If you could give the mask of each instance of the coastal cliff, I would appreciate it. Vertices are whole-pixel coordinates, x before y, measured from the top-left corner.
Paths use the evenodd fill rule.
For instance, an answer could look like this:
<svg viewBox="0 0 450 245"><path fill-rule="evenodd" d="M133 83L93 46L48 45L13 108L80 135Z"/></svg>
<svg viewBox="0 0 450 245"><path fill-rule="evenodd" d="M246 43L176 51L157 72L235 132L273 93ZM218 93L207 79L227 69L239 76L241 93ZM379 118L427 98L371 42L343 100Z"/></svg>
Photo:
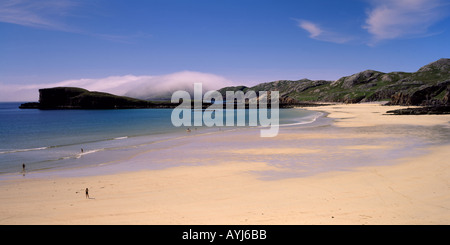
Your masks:
<svg viewBox="0 0 450 245"><path fill-rule="evenodd" d="M174 106L174 104L168 103L158 103L127 97L114 95L101 92L92 92L81 88L69 87L58 87L54 88L39 89L39 103L25 103L20 106L21 109L123 109L146 108L169 108Z"/></svg>

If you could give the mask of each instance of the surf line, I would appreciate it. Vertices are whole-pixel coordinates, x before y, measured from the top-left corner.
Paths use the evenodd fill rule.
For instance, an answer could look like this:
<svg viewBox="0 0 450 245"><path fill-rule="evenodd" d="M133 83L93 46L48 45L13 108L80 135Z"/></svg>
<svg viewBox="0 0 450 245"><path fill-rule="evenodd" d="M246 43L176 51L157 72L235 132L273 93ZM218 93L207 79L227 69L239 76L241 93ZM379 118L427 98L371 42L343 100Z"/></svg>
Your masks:
<svg viewBox="0 0 450 245"><path fill-rule="evenodd" d="M261 127L271 127L267 129L261 129L260 134L261 137L274 137L278 135L279 127L279 91L259 91L258 96L255 91L248 90L244 95L244 91L226 91L226 108L225 113L223 107L223 97L221 93L215 90L207 91L203 97L202 87L202 83L194 83L194 101L193 111L194 122L193 126L224 126L223 117L226 112L226 126L246 126L245 110L246 100L248 100L249 109L258 110L258 113L252 113L249 117L249 126L258 126L258 120ZM175 127L186 126L192 126L191 116L192 108L191 96L189 92L180 90L172 93L171 103L178 103L182 100L180 105L173 109L171 116L172 123ZM202 110L204 102L212 104L206 110ZM270 98L270 109L267 108L269 96ZM236 101L237 110L233 109ZM236 123L234 117L236 110Z"/></svg>

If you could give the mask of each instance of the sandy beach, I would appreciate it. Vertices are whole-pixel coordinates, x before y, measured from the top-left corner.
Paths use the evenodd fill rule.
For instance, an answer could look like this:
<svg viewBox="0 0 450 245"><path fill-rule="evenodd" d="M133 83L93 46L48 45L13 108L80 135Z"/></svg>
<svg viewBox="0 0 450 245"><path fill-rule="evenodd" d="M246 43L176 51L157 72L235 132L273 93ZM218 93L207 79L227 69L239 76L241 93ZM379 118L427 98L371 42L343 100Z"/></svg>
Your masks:
<svg viewBox="0 0 450 245"><path fill-rule="evenodd" d="M0 181L0 224L126 224L175 225L216 224L223 225L292 224L296 225L309 224L450 224L450 128L450 115L385 115L386 111L401 108L368 103L364 104L334 105L306 108L312 110L322 111L327 114L320 125L281 127L278 137L261 139L257 129L239 130L192 137L187 141L182 141L174 148L144 152L110 166L116 169L156 162L162 154L166 157L157 164L165 167L135 171L120 171L109 174L95 174L81 177L52 174L39 176L27 175ZM85 195L85 188L89 188L89 199Z"/></svg>

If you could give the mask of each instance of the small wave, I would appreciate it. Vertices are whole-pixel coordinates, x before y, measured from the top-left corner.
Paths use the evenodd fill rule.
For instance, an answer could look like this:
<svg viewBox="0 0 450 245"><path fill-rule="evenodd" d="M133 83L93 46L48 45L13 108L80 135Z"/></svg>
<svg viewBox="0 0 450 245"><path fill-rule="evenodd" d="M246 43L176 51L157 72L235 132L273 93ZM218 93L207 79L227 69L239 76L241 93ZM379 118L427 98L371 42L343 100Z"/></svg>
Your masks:
<svg viewBox="0 0 450 245"><path fill-rule="evenodd" d="M31 162L31 165L38 164L56 162L71 159L78 159L85 155L86 155L98 152L105 150L108 150L105 148L100 148L102 149L98 149L87 151L85 151L81 153L69 155L63 156L56 158L52 159L48 159L34 162Z"/></svg>
<svg viewBox="0 0 450 245"><path fill-rule="evenodd" d="M270 125L273 126L277 126L281 127L290 126L301 125L310 124L314 122L320 117L324 115L324 113L319 112L315 114L310 116L300 118L302 119L302 121L291 123L282 124L274 125ZM260 127L268 127L266 126L257 126ZM310 119L308 120L303 120L305 119Z"/></svg>
<svg viewBox="0 0 450 245"><path fill-rule="evenodd" d="M6 154L22 152L35 151L48 149L50 147L38 147L38 148L22 149L7 150L7 151L0 152L0 154Z"/></svg>
<svg viewBox="0 0 450 245"><path fill-rule="evenodd" d="M51 149L66 147L71 146L79 145L83 145L92 143L96 143L104 141L113 140L122 140L127 139L130 137L128 136L122 136L124 137L119 137L107 139L102 139L90 141L79 142L67 144L54 145L45 147L40 147L25 149L2 149L0 150L0 154L8 154L26 152L31 151L35 151Z"/></svg>
<svg viewBox="0 0 450 245"><path fill-rule="evenodd" d="M320 112L316 114L314 114L314 115L302 118L302 119L309 118L310 118L310 120L297 122L293 123L285 124L281 124L278 126L289 126L300 125L309 124L314 122L320 117L324 115L325 114Z"/></svg>
<svg viewBox="0 0 450 245"><path fill-rule="evenodd" d="M75 158L79 159L80 158L85 155L91 154L94 153L101 151L106 150L106 148L100 148L102 149L97 149L93 150L85 151L76 155Z"/></svg>

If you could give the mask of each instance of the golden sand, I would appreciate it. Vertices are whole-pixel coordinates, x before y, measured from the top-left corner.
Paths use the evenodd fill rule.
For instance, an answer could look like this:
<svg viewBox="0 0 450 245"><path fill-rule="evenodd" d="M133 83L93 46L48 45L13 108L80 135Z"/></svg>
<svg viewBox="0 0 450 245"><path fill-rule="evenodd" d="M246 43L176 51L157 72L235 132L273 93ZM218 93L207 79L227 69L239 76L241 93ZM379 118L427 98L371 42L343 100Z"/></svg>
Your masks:
<svg viewBox="0 0 450 245"><path fill-rule="evenodd" d="M265 157L289 154L300 157L313 154L326 159L327 150L321 149L299 149L292 145L286 148L236 148L233 160L222 159L214 164L193 166L181 166L157 170L150 170L85 177L20 178L0 181L0 224L450 224L450 149L448 145L431 147L419 157L395 159L396 164L357 167L349 171L334 171L319 173L313 176L263 180L255 171L287 171L264 161ZM329 112L328 117L336 119L337 127L366 127L377 125L449 125L450 115L392 116L383 113L394 108L373 104L327 106L311 109ZM343 137L338 128L336 134L306 133L282 134L274 140L289 142L294 136L327 140ZM387 145L366 144L350 146L336 146L341 152L376 151L391 147ZM345 134L345 139L362 138L358 133ZM383 137L383 133L363 135L370 139ZM84 191L87 186L90 191L90 199L86 199ZM252 160L251 156L261 156ZM239 160L241 156L247 158Z"/></svg>

